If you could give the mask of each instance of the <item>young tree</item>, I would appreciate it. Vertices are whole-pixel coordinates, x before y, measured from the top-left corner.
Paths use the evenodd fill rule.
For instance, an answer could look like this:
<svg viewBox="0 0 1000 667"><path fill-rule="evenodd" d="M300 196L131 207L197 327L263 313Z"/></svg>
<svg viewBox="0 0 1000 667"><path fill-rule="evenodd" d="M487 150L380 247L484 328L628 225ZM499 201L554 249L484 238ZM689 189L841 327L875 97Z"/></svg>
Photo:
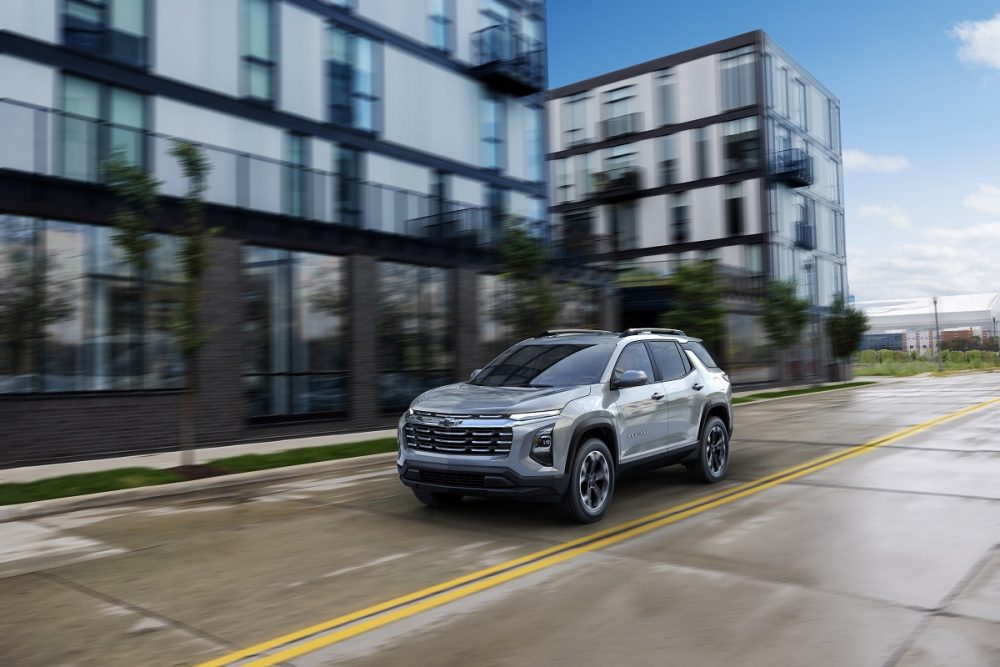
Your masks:
<svg viewBox="0 0 1000 667"><path fill-rule="evenodd" d="M153 220L158 212L158 200L160 183L152 175L130 162L123 151L116 151L101 164L104 180L117 201L117 207L110 220L116 229L112 241L122 250L126 262L131 265L140 279L147 269L151 253L155 250L157 242L153 234Z"/></svg>
<svg viewBox="0 0 1000 667"><path fill-rule="evenodd" d="M866 314L852 305L846 304L842 295L837 293L833 301L830 312L826 320L826 330L831 343L832 358L839 360L849 359L860 347L863 336L868 327L868 318Z"/></svg>
<svg viewBox="0 0 1000 667"><path fill-rule="evenodd" d="M691 335L701 338L713 353L718 354L721 350L725 316L726 312L722 304L722 289L714 263L707 260L680 266L671 276L672 298L670 309L661 317L660 325L667 328L679 328Z"/></svg>
<svg viewBox="0 0 1000 667"><path fill-rule="evenodd" d="M545 250L541 243L513 221L508 221L502 243L502 258L505 270L504 278L512 282L512 305L503 315L504 322L511 327L513 335L518 339L528 338L552 327L558 314L559 306L555 296L552 281L544 272Z"/></svg>
<svg viewBox="0 0 1000 667"><path fill-rule="evenodd" d="M785 382L785 363L784 352L798 341L808 320L809 303L797 297L796 284L792 281L773 281L769 286L767 295L762 304L762 320L765 332L777 355L780 381Z"/></svg>
<svg viewBox="0 0 1000 667"><path fill-rule="evenodd" d="M216 230L205 228L203 221L203 196L206 189L206 179L211 167L202 150L192 142L175 140L169 154L178 160L188 185L184 200L185 219L181 231L180 259L182 276L180 285L179 304L170 320L180 352L184 360L186 387L182 396L181 427L182 465L194 465L194 448L197 437L194 410L194 403L198 385L198 355L211 334L202 323L202 310L204 290L203 279L208 260L209 243Z"/></svg>

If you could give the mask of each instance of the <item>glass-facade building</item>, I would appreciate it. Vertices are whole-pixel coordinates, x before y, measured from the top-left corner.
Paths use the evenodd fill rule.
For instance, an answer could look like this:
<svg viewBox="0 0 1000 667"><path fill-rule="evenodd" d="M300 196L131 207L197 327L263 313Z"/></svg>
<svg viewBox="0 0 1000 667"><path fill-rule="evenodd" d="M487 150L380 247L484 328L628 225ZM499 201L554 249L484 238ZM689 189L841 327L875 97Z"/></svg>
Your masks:
<svg viewBox="0 0 1000 667"><path fill-rule="evenodd" d="M0 245L0 421L11 424L0 444L0 465L176 447L179 399L191 380L169 323L179 298L178 229L187 183L171 149L177 139L200 145L210 167L204 194L206 225L218 227L205 280L205 325L211 335L198 360L196 418L202 444L389 426L414 396L429 387L464 378L511 339L497 246L506 224L520 225L545 243L549 240L545 170L546 5L535 0L415 1L407 12L388 2L317 2L313 0L11 0L0 5ZM153 251L143 268L126 259L111 224L118 203L104 184L104 163L114 154L149 173L159 182L159 209L153 217ZM581 271L573 288L604 298L607 287L599 273ZM584 309L566 307L566 325L594 317Z"/></svg>

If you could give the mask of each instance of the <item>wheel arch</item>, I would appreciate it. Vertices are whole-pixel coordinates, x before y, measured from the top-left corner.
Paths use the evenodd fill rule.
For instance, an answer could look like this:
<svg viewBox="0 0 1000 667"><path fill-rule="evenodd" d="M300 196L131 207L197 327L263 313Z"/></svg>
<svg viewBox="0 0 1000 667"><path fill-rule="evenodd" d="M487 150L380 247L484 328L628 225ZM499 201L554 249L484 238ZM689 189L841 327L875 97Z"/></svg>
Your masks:
<svg viewBox="0 0 1000 667"><path fill-rule="evenodd" d="M610 417L598 416L582 420L574 429L566 459L564 472L568 472L570 466L575 457L577 450L587 437L597 437L601 439L611 452L613 463L617 469L619 462L619 450L616 430Z"/></svg>

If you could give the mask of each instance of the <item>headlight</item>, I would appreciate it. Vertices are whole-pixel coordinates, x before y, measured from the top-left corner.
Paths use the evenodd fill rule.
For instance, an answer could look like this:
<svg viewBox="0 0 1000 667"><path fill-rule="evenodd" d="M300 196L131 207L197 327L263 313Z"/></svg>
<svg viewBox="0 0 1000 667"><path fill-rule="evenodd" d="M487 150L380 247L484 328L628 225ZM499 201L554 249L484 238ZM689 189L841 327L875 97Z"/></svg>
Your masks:
<svg viewBox="0 0 1000 667"><path fill-rule="evenodd" d="M560 414L560 410L548 410L550 411L545 411L522 413L510 414L510 420L521 421L539 419L543 418L556 417Z"/></svg>
<svg viewBox="0 0 1000 667"><path fill-rule="evenodd" d="M545 466L553 466L553 460L552 448L553 438L553 430L554 426L548 426L536 432L533 439L529 457L538 463Z"/></svg>

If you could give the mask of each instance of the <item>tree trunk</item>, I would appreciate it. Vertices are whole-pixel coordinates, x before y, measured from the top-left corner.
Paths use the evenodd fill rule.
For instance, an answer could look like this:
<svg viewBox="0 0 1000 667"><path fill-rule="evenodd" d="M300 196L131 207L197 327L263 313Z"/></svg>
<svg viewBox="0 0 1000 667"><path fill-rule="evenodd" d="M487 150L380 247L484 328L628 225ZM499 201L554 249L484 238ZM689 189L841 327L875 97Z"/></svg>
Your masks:
<svg viewBox="0 0 1000 667"><path fill-rule="evenodd" d="M194 409L194 403L196 392L197 373L194 367L195 360L189 359L185 369L186 387L182 393L181 400L181 466L195 465L195 454L194 449L196 437L196 431Z"/></svg>

